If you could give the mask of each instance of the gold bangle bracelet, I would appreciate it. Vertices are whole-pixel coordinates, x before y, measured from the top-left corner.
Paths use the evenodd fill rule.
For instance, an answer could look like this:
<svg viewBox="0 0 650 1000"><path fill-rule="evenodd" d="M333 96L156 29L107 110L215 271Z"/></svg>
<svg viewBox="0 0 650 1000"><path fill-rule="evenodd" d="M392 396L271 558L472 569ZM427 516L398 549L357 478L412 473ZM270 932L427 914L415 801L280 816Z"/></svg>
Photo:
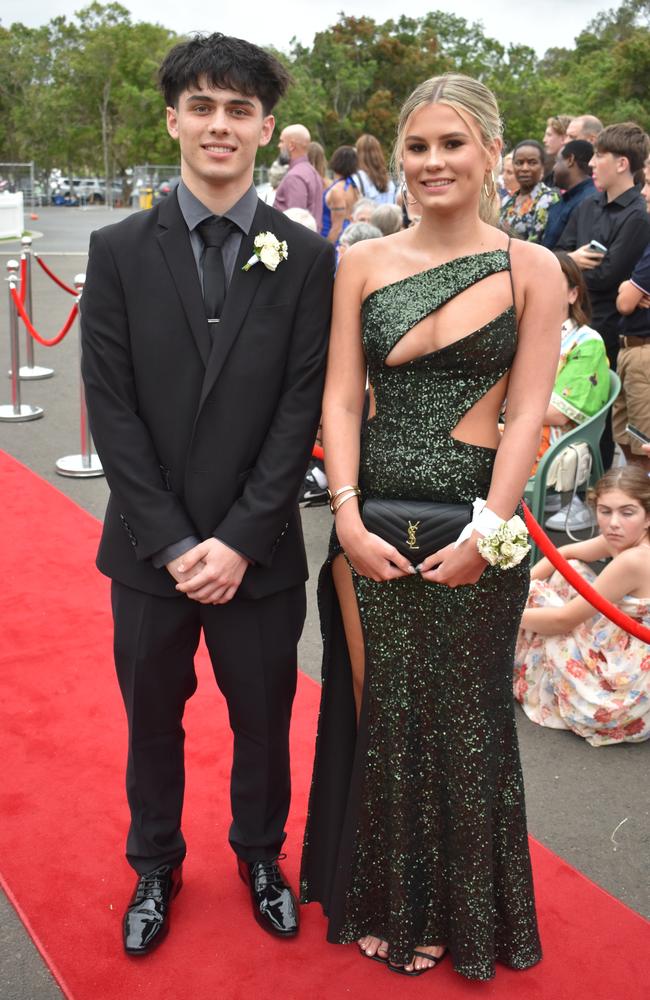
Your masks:
<svg viewBox="0 0 650 1000"><path fill-rule="evenodd" d="M344 496L339 501L336 505L331 505L331 511L334 516L342 506L344 504L349 500L360 496L360 491L354 491L356 492L351 492Z"/></svg>
<svg viewBox="0 0 650 1000"><path fill-rule="evenodd" d="M329 504L331 512L334 513L342 498L346 498L350 496L360 496L361 492L358 487L353 487L350 486L337 490Z"/></svg>
<svg viewBox="0 0 650 1000"><path fill-rule="evenodd" d="M336 500L338 496L342 495L345 491L351 490L360 492L358 485L345 485L340 487L332 493L329 489L327 491L329 499L330 505Z"/></svg>

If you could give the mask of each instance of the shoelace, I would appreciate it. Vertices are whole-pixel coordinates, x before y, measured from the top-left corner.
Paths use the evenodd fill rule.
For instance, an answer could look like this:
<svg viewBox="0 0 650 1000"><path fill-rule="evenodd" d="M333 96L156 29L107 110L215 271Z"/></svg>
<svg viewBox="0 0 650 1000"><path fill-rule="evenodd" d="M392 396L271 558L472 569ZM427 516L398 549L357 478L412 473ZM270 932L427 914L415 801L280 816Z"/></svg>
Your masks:
<svg viewBox="0 0 650 1000"><path fill-rule="evenodd" d="M163 868L140 876L137 889L135 902L138 903L147 898L152 898L157 901L162 900L170 868Z"/></svg>
<svg viewBox="0 0 650 1000"><path fill-rule="evenodd" d="M280 854L275 860L255 862L254 877L256 882L260 882L263 887L279 882L284 882L279 867L278 862L286 858L286 854Z"/></svg>

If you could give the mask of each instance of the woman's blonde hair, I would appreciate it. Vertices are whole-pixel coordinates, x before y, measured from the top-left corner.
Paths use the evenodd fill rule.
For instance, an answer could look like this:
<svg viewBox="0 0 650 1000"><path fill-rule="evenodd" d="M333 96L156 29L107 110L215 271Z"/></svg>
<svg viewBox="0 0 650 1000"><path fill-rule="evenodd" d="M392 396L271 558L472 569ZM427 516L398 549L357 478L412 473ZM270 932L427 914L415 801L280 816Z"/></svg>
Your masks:
<svg viewBox="0 0 650 1000"><path fill-rule="evenodd" d="M471 131L478 131L483 149L487 152L489 143L502 138L502 124L496 100L491 91L483 83L461 74L449 73L426 80L416 88L403 105L398 122L397 136L392 155L392 165L395 172L399 170L407 126L411 115L422 106L429 104L445 104L457 112ZM498 220L500 203L493 169L486 172L479 203L479 216L485 221L492 224Z"/></svg>

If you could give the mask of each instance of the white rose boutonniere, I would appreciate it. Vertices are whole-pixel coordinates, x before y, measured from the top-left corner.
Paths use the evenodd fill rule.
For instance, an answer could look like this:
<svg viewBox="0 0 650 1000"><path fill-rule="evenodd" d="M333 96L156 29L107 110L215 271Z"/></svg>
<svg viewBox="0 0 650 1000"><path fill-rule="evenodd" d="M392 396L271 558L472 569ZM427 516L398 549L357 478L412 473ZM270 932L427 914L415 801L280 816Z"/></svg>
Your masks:
<svg viewBox="0 0 650 1000"><path fill-rule="evenodd" d="M280 263L288 258L288 249L286 241L279 241L273 233L269 232L257 234L254 240L254 253L243 267L242 270L247 271L260 260L268 270L275 271Z"/></svg>

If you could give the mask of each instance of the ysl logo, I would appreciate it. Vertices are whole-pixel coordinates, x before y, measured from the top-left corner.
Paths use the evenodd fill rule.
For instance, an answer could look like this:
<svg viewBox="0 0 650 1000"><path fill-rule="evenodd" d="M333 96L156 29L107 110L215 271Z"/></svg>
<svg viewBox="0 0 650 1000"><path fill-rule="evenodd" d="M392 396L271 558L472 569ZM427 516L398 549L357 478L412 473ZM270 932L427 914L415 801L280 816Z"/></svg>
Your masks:
<svg viewBox="0 0 650 1000"><path fill-rule="evenodd" d="M410 549L420 549L416 542L416 533L418 528L420 524L420 521L413 523L409 521L408 523L407 536L407 543Z"/></svg>

